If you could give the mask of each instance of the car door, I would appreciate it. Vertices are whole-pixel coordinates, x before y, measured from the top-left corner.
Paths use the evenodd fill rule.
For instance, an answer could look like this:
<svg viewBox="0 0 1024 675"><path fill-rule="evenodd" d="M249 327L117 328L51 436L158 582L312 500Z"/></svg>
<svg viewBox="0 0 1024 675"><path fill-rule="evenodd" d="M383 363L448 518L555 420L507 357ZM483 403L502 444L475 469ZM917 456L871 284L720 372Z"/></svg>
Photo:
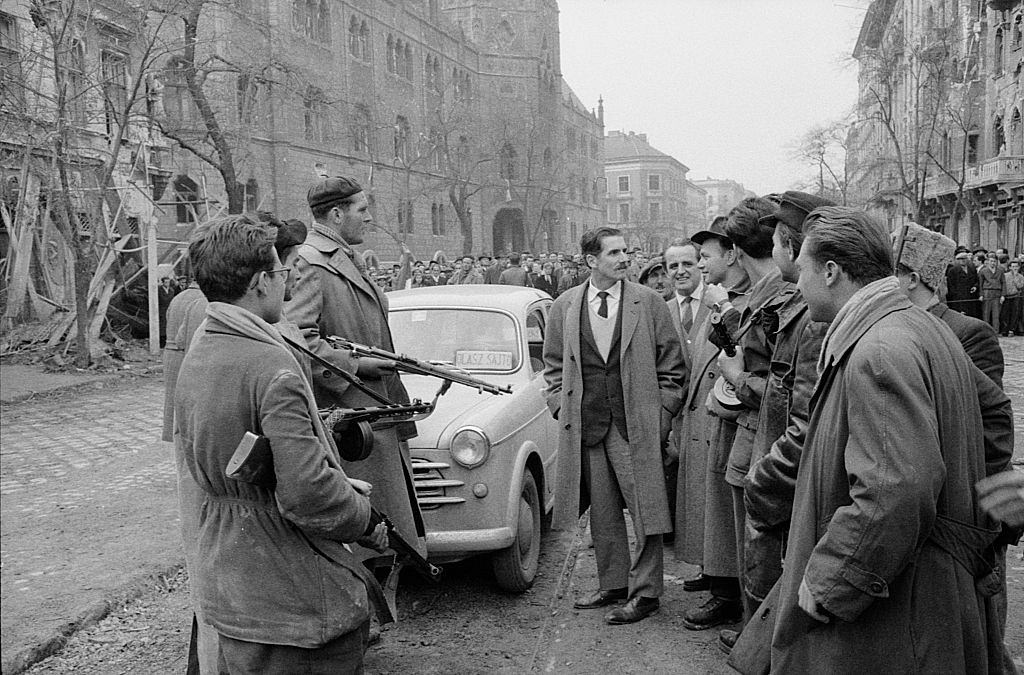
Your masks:
<svg viewBox="0 0 1024 675"><path fill-rule="evenodd" d="M536 395L536 404L540 406L541 414L532 420L530 433L540 450L542 461L544 465L544 498L546 507L551 504L555 482L554 475L556 463L557 437L555 422L551 417L544 401L543 392L545 385L543 374L544 367L543 358L543 347L548 313L551 303L550 299L532 303L528 310L525 328L527 345L529 357L531 398Z"/></svg>

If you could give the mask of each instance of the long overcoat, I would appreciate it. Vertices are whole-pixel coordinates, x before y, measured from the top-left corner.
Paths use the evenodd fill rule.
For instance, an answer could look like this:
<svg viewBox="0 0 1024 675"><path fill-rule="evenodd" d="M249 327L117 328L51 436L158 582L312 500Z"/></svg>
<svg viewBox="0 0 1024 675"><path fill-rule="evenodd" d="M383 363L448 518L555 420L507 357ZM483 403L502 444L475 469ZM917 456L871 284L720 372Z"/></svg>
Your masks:
<svg viewBox="0 0 1024 675"><path fill-rule="evenodd" d="M358 270L342 245L313 229L299 250L299 257L295 264L296 278L290 301L284 306L288 318L300 328L310 350L349 372L354 372L355 367L344 350L335 349L323 339L332 335L389 351L394 350L387 314L388 305L385 294ZM425 534L413 486L411 463L406 445L399 441L415 434L410 425L375 431L375 448L369 458L356 462L341 462L348 476L370 481L374 487L370 498L374 506L391 517L399 531L412 543ZM314 392L319 406L335 405L347 408L374 406L379 404L323 367L315 364L312 370ZM398 376L393 375L381 380L366 380L365 384L395 403L407 403L408 395Z"/></svg>
<svg viewBox="0 0 1024 675"><path fill-rule="evenodd" d="M625 281L618 310L622 313L620 349L620 367L634 483L639 487L636 521L647 535L669 532L672 528L665 487L660 432L661 409L675 416L680 406L687 376L680 345L668 308L659 294L643 286ZM547 406L558 421L559 437L554 510L552 528L565 530L574 528L588 504L581 499L581 405L583 384L580 366L580 318L588 284L580 284L556 299L551 309L544 349Z"/></svg>
<svg viewBox="0 0 1024 675"><path fill-rule="evenodd" d="M821 378L811 402L811 418L800 466L772 649L772 672L868 673L999 672L1000 666L989 657L990 631L998 631L972 574L934 541L938 517L953 519L982 539L990 537L993 524L978 506L973 485L986 474L983 422L973 366L946 325L899 294L893 283L888 290L849 301L859 307L826 337ZM827 625L816 621L798 607L798 588L804 579L819 606L834 617Z"/></svg>

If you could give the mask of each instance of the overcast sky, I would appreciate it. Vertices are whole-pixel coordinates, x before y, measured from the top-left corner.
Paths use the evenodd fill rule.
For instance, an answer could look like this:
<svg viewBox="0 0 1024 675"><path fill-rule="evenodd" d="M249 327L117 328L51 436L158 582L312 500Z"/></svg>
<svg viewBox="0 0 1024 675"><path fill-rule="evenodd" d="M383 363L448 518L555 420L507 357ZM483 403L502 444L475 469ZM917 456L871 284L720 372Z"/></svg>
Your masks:
<svg viewBox="0 0 1024 675"><path fill-rule="evenodd" d="M844 116L856 101L856 69L850 58L868 0L559 0L562 72L566 80L586 106L596 108L599 94L605 101L605 129L647 133L650 144L689 166L689 179L730 178L759 194L786 190L815 172L790 159L792 145L809 129Z"/></svg>

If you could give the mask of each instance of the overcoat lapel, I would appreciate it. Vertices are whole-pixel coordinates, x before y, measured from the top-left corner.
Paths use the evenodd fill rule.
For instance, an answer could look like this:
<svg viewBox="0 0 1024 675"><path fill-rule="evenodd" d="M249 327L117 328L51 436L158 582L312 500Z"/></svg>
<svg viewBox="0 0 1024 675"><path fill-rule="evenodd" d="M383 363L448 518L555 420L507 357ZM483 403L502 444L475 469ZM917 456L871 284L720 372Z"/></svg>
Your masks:
<svg viewBox="0 0 1024 675"><path fill-rule="evenodd" d="M630 283L622 282L622 289L620 307L622 313L620 353L622 363L626 363L625 354L639 322L640 312L640 298L630 287Z"/></svg>
<svg viewBox="0 0 1024 675"><path fill-rule="evenodd" d="M580 318L583 304L586 298L587 284L582 284L571 291L575 294L570 304L565 320L565 333L564 343L568 348L569 354L578 359L580 355L581 349L580 341L581 339L581 331Z"/></svg>

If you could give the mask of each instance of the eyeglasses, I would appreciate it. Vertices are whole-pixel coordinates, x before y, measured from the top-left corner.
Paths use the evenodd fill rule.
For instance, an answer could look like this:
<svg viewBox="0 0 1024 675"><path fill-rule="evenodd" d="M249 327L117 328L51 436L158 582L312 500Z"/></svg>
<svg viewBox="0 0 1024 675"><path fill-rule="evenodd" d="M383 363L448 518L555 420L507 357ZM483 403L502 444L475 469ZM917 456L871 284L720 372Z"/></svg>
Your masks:
<svg viewBox="0 0 1024 675"><path fill-rule="evenodd" d="M291 269L290 267L284 267L280 268L276 268L271 270L266 271L267 274L271 276L281 272L290 273Z"/></svg>

